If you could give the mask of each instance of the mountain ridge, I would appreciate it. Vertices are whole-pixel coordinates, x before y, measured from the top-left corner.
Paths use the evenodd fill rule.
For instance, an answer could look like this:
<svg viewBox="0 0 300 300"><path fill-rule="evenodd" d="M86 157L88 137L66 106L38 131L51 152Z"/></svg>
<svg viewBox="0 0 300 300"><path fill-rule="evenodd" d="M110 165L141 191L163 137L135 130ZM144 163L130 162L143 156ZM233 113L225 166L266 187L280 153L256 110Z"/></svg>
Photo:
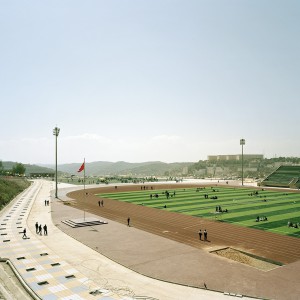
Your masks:
<svg viewBox="0 0 300 300"><path fill-rule="evenodd" d="M116 175L145 176L175 175L181 175L184 168L194 164L194 162L181 162L167 163L159 161L152 161L135 163L131 163L123 161L112 162L108 161L96 161L92 162L86 162L86 176L112 176ZM31 173L53 173L55 169L55 164L23 164L26 169L26 175L29 175ZM77 173L82 163L78 163L58 164L57 168L59 172L66 173L72 175L80 175L84 173ZM2 162L4 169L11 169L17 162Z"/></svg>
<svg viewBox="0 0 300 300"><path fill-rule="evenodd" d="M102 176L109 175L107 176L116 175L124 175L147 176L152 176L165 175L166 172L173 173L182 173L183 168L188 166L194 164L193 162L167 163L162 162L158 161L153 161L137 163L131 163L123 161L114 162L102 161L97 161L95 162L86 163L86 171L88 175L93 175ZM74 163L70 164L64 164L58 165L58 171L64 172L72 174L76 174L82 163Z"/></svg>

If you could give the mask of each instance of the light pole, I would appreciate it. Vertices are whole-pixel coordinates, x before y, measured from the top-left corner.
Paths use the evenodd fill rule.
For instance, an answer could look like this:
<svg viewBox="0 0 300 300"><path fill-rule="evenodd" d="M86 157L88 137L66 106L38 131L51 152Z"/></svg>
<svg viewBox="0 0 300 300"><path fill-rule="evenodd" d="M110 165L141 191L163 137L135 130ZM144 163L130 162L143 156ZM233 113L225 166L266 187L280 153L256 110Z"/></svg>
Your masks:
<svg viewBox="0 0 300 300"><path fill-rule="evenodd" d="M58 190L57 185L57 138L59 134L60 130L58 127L55 127L53 130L53 134L55 137L55 184L56 182L55 187L56 185L55 194L55 198L58 198L57 194Z"/></svg>
<svg viewBox="0 0 300 300"><path fill-rule="evenodd" d="M242 187L243 185L243 147L245 144L245 139L240 139L240 144L242 147Z"/></svg>

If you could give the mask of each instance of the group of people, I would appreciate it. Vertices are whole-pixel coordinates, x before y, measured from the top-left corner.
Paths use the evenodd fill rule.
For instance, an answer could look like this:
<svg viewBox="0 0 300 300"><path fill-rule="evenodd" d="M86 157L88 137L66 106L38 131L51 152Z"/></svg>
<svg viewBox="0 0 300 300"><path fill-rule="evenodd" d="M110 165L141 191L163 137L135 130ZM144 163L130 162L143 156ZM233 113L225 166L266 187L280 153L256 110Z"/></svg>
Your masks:
<svg viewBox="0 0 300 300"><path fill-rule="evenodd" d="M198 233L199 235L199 239L202 240L202 234L203 234L204 238L204 241L207 241L207 233L206 228L203 233L202 233L202 232L201 228Z"/></svg>
<svg viewBox="0 0 300 300"><path fill-rule="evenodd" d="M45 206L49 206L49 200L45 200L45 202L44 200Z"/></svg>
<svg viewBox="0 0 300 300"><path fill-rule="evenodd" d="M216 206L216 212L220 213L219 212L221 213L226 212L227 214L228 210L226 209L223 210L220 205L218 206Z"/></svg>
<svg viewBox="0 0 300 300"><path fill-rule="evenodd" d="M42 226L40 223L39 225L37 221L35 224L36 234L42 235L42 229L44 230L44 235L48 235L47 227L46 223L43 227Z"/></svg>
<svg viewBox="0 0 300 300"><path fill-rule="evenodd" d="M141 190L146 190L147 189L148 191L149 186L141 186ZM153 188L151 185L150 189L153 190Z"/></svg>
<svg viewBox="0 0 300 300"><path fill-rule="evenodd" d="M48 235L47 227L46 223L43 227L42 226L40 223L39 225L37 221L35 224L36 234L42 235L42 229L44 230L44 235ZM23 232L23 234L22 238L25 239L27 239L28 238L26 234L26 228L24 228L22 234Z"/></svg>
<svg viewBox="0 0 300 300"><path fill-rule="evenodd" d="M256 222L263 221L268 221L268 218L266 216L262 216L262 217L257 216L256 221Z"/></svg>
<svg viewBox="0 0 300 300"><path fill-rule="evenodd" d="M258 196L259 193L256 189L256 191L249 193L248 196ZM263 190L262 189L262 191L263 191Z"/></svg>
<svg viewBox="0 0 300 300"><path fill-rule="evenodd" d="M173 197L174 196L175 198L176 193L174 190L173 193L170 193L170 192L166 190L166 191L162 193L165 194L165 195L168 200L170 196Z"/></svg>
<svg viewBox="0 0 300 300"><path fill-rule="evenodd" d="M209 195L208 194L204 194L204 199L209 199ZM218 197L216 196L211 196L210 199L218 199Z"/></svg>
<svg viewBox="0 0 300 300"><path fill-rule="evenodd" d="M159 196L157 193L153 195L151 193L150 195L150 199L154 198L152 197L158 198Z"/></svg>
<svg viewBox="0 0 300 300"><path fill-rule="evenodd" d="M162 192L162 195L165 195L168 200L170 198L171 196L171 198L176 196L176 192L175 191L171 192L170 192L166 190L165 192ZM149 195L151 200L153 197L157 198L160 196L156 193L155 194L151 194Z"/></svg>
<svg viewBox="0 0 300 300"><path fill-rule="evenodd" d="M98 201L98 206L101 207L101 206L104 207L104 201L102 200L100 201Z"/></svg>
<svg viewBox="0 0 300 300"><path fill-rule="evenodd" d="M288 227L299 228L300 224L298 223L294 223L290 221L288 221L287 225Z"/></svg>

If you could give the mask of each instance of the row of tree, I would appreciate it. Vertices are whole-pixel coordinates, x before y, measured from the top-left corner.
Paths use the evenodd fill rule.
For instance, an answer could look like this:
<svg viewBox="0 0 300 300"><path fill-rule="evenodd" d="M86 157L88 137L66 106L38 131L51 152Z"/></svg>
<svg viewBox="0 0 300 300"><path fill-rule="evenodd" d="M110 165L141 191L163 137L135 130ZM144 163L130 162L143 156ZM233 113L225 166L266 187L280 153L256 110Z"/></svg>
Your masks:
<svg viewBox="0 0 300 300"><path fill-rule="evenodd" d="M21 163L17 163L13 166L11 170L4 169L2 161L0 161L0 175L4 175L19 176L24 176L25 174L26 169L24 165Z"/></svg>

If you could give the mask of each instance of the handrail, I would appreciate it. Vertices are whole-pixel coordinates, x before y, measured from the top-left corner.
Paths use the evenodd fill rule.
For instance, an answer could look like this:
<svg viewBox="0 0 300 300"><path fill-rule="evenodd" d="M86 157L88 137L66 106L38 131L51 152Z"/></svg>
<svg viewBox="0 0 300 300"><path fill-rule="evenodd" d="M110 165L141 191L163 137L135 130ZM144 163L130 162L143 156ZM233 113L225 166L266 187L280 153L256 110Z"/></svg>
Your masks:
<svg viewBox="0 0 300 300"><path fill-rule="evenodd" d="M36 300L40 300L43 299L39 297L27 284L17 270L13 263L8 259L6 259L5 262L9 265L13 272L20 282L24 288L31 297Z"/></svg>

